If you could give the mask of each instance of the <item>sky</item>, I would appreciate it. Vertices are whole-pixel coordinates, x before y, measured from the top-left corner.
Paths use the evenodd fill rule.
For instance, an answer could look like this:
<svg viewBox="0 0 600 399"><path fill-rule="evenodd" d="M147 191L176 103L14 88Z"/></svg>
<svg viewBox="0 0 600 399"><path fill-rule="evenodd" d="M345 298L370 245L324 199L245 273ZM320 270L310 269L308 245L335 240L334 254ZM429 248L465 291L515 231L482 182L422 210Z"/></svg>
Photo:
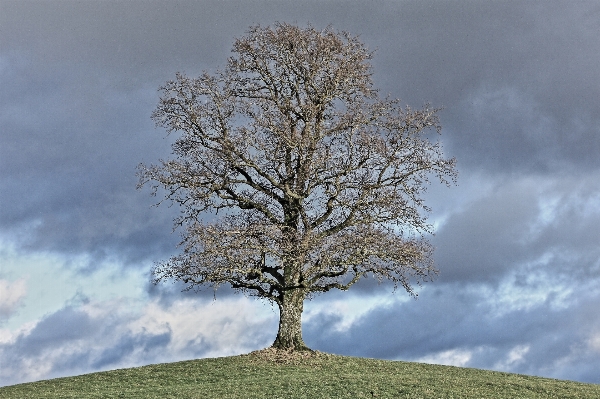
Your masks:
<svg viewBox="0 0 600 399"><path fill-rule="evenodd" d="M418 300L388 285L365 280L347 292L329 292L306 303L303 319L304 340L311 348L336 354L471 367L600 384L600 3L595 1L179 1L0 1L0 386L147 364L239 354L270 346L277 332L277 309L224 288L182 293L179 284L150 284L151 266L177 253L178 233L172 231L178 208L155 205L148 189L136 190L136 165L169 157L172 139L149 118L159 99L158 88L180 71L192 76L224 66L233 44L251 25L280 22L349 31L374 51L373 80L381 95L396 98L416 108L428 103L441 108L442 139L447 156L457 157L458 186L431 186L427 194L439 277L418 289Z"/></svg>

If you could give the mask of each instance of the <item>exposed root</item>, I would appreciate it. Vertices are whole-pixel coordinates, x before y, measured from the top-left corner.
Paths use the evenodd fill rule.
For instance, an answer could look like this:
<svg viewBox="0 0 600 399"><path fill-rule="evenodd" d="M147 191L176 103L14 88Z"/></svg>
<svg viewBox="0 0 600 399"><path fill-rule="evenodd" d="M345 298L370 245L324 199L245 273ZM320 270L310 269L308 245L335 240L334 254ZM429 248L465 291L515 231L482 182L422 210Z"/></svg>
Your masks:
<svg viewBox="0 0 600 399"><path fill-rule="evenodd" d="M307 348L307 350L281 349L273 347L255 351L243 356L247 356L253 359L281 364L299 364L309 360L325 359L331 356L330 354L312 350Z"/></svg>

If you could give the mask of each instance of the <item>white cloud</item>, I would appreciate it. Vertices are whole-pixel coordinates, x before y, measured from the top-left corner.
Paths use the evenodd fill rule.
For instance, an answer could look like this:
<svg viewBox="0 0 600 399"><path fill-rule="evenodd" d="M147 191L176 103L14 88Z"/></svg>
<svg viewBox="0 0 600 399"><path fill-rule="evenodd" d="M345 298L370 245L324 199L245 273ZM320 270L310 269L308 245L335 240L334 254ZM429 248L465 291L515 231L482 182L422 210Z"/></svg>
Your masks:
<svg viewBox="0 0 600 399"><path fill-rule="evenodd" d="M75 297L84 297L97 302L112 299L134 298L139 299L145 297L144 283L148 280L147 273L149 267L124 269L119 263L107 261L99 262L95 271L87 273L80 272L92 261L90 255L64 255L48 252L39 252L25 253L16 249L15 245L0 237L0 262L4 279L0 281L0 319L11 313L12 317L6 321L5 327L16 330L22 325L39 319L58 310ZM14 280L8 288L10 278ZM20 306L18 314L13 313Z"/></svg>
<svg viewBox="0 0 600 399"><path fill-rule="evenodd" d="M339 317L339 321L335 324L334 331L341 332L348 331L354 323L358 321L365 315L374 309L402 303L412 299L407 295L391 295L388 291L383 294L377 296L367 297L347 294L343 299L325 300L312 301L305 304L305 310L302 317L304 323L308 323L313 318L323 316L335 316Z"/></svg>
<svg viewBox="0 0 600 399"><path fill-rule="evenodd" d="M149 364L184 360L196 358L227 356L248 352L268 346L275 338L276 330L275 313L258 302L244 297L236 297L214 301L187 299L177 300L165 308L158 302L151 302L141 306L136 299L126 298L101 301L92 301L76 306L68 305L16 331L5 329L0 330L0 358L11 364L10 368L0 368L0 386L4 385L111 369L133 367Z"/></svg>
<svg viewBox="0 0 600 399"><path fill-rule="evenodd" d="M145 307L141 316L130 323L127 328L134 333L140 333L144 331L154 334L171 332L171 338L167 351L178 356L185 356L190 346L199 346L211 348L204 356L213 357L232 355L250 351L269 344L271 342L259 342L266 337L262 334L253 337L246 331L259 329L264 325L275 320L275 313L261 309L256 301L242 297L213 301L208 303L190 299L178 300L165 309L158 302L152 302ZM276 331L272 331L274 340Z"/></svg>
<svg viewBox="0 0 600 399"><path fill-rule="evenodd" d="M27 293L27 288L25 279L21 279L11 282L0 278L0 320L3 318L7 318L11 316L21 304Z"/></svg>
<svg viewBox="0 0 600 399"><path fill-rule="evenodd" d="M517 365L521 363L525 360L525 355L530 351L530 345L517 345L510 350L506 355L504 359L496 363L493 367L493 369L503 371L511 371Z"/></svg>
<svg viewBox="0 0 600 399"><path fill-rule="evenodd" d="M575 289L570 282L550 273L545 271L546 266L555 258L552 254L544 254L541 258L512 272L495 287L484 286L480 288L486 293L485 297L496 318L517 311L525 311L533 309L548 302L552 309L564 309L569 306Z"/></svg>
<svg viewBox="0 0 600 399"><path fill-rule="evenodd" d="M11 344L15 342L17 338L21 335L26 335L30 333L32 329L37 325L37 321L32 321L21 325L18 329L14 330L7 328L0 328L0 345L7 344Z"/></svg>
<svg viewBox="0 0 600 399"><path fill-rule="evenodd" d="M594 351L600 353L600 331L598 331L589 338L588 343L589 347Z"/></svg>
<svg viewBox="0 0 600 399"><path fill-rule="evenodd" d="M414 360L421 363L436 364L463 367L467 365L471 359L473 355L473 350L455 349L451 349L453 350L448 350L418 358L419 359Z"/></svg>

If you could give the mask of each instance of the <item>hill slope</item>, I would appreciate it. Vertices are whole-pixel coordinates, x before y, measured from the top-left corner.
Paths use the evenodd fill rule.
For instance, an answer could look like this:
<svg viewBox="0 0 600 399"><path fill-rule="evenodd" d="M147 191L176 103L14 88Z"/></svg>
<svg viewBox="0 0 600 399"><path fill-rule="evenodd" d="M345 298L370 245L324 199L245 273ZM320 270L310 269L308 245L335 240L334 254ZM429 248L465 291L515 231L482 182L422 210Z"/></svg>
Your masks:
<svg viewBox="0 0 600 399"><path fill-rule="evenodd" d="M79 398L175 398L179 399L192 398L312 398L511 398L600 398L600 385L586 384L504 373L454 367L338 356L320 353L310 356L291 356L267 350L239 356L196 360L95 373L74 377L62 378L0 388L0 398Z"/></svg>

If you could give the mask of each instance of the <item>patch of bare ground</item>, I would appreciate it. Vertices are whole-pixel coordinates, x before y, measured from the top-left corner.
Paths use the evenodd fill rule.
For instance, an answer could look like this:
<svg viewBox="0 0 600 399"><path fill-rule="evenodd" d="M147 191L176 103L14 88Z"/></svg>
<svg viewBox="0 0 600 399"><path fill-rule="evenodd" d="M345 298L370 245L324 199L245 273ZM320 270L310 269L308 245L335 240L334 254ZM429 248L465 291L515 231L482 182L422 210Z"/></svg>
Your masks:
<svg viewBox="0 0 600 399"><path fill-rule="evenodd" d="M294 365L308 363L313 363L315 360L318 361L326 360L332 358L334 355L318 351L310 350L306 350L280 349L272 347L269 347L261 350L257 350L241 356L246 357L250 360L262 361L280 364L292 364Z"/></svg>

